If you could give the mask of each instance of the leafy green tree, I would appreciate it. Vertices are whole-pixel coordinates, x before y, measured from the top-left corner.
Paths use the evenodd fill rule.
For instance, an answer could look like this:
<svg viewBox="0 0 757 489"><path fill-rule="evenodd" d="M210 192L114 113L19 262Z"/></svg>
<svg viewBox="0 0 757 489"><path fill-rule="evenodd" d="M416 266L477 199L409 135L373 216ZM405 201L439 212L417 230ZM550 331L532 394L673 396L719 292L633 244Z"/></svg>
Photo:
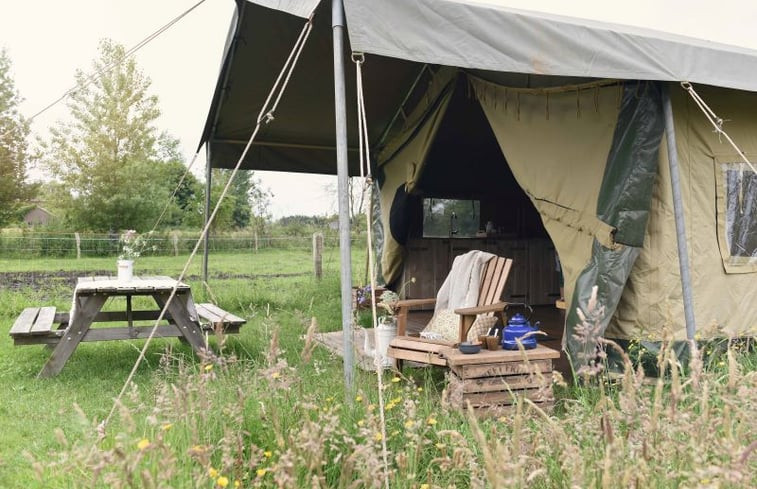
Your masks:
<svg viewBox="0 0 757 489"><path fill-rule="evenodd" d="M187 172L187 167L182 161L182 157L178 150L178 140L163 135L163 142L160 147L164 153L158 157L165 163L156 167L160 175L160 179L166 183L167 187L171 192L176 191L161 222L161 227L167 228L191 227L200 223L202 213L204 208L203 187L196 177L190 172Z"/></svg>
<svg viewBox="0 0 757 489"><path fill-rule="evenodd" d="M68 105L73 121L69 123L59 122L51 131L51 138L43 147L43 160L67 190L58 196L68 224L83 229L102 230L136 229L142 231L151 228L173 189L164 178L164 162L180 160L174 139L158 133L155 122L160 114L157 97L149 94L151 81L140 71L132 58L125 59L125 47L108 40L102 40L99 46L99 57L93 62L92 71L101 75L91 83L90 77L79 69L75 75L78 88L69 98Z"/></svg>
<svg viewBox="0 0 757 489"><path fill-rule="evenodd" d="M32 198L35 187L27 182L26 171L29 158L27 138L29 133L29 124L17 110L21 99L11 75L11 62L3 48L0 52L0 226L4 225L17 216L19 210Z"/></svg>
<svg viewBox="0 0 757 489"><path fill-rule="evenodd" d="M269 211L271 192L263 187L259 179L254 178L253 172L243 170L238 172L215 218L212 229L216 231L251 228L262 234L270 220L270 215ZM214 208L222 191L232 174L232 170L215 169L212 177L211 194L211 210ZM200 225L204 220L204 215L201 213L195 224Z"/></svg>

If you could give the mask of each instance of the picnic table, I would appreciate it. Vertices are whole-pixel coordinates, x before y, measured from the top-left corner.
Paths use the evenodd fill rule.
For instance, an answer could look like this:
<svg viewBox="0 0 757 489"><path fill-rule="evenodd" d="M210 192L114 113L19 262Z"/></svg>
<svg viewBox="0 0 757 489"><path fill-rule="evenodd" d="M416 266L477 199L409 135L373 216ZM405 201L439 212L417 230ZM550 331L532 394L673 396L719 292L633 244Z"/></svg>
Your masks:
<svg viewBox="0 0 757 489"><path fill-rule="evenodd" d="M166 276L136 277L126 281L107 276L77 278L71 312L58 312L55 307L32 307L24 309L14 323L9 333L16 345L35 345L44 344L52 347L52 353L39 375L44 378L58 374L81 342L135 339L148 337L164 306L168 304L163 324L156 328L154 337L177 337L189 343L197 353L207 348L204 331L221 328L225 334L237 333L246 320L227 312L210 303L195 304L189 286ZM154 299L156 307L145 310L133 310L132 301L133 296L148 296ZM125 297L125 309L116 311L102 311L106 301L112 297ZM91 327L98 322L118 323L114 326ZM134 321L153 321L151 326L136 326ZM177 292L169 304L169 299L175 287Z"/></svg>

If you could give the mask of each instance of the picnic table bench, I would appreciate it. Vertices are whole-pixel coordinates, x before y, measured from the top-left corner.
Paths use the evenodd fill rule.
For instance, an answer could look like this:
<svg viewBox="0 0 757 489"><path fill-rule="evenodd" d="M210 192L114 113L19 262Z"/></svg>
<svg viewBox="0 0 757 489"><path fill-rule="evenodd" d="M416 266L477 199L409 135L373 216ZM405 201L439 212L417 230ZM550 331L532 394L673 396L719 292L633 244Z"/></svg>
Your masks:
<svg viewBox="0 0 757 489"><path fill-rule="evenodd" d="M147 338L155 325L143 326L134 325L134 321L156 321L175 287L177 292L169 304L164 319L166 324L158 325L153 337L177 337L188 342L198 353L206 348L204 332L221 330L226 334L237 333L246 320L228 312L211 303L194 304L188 285L167 277L153 277L135 277L128 281L120 281L112 277L82 277L77 280L71 312L57 311L55 307L30 307L23 310L9 331L15 345L48 345L53 347L52 355L40 373L44 377L58 374L80 342ZM146 310L133 310L132 305L132 296L151 296L158 307ZM126 310L114 311L101 311L108 298L121 296L126 298ZM126 322L120 325L92 328L93 323Z"/></svg>

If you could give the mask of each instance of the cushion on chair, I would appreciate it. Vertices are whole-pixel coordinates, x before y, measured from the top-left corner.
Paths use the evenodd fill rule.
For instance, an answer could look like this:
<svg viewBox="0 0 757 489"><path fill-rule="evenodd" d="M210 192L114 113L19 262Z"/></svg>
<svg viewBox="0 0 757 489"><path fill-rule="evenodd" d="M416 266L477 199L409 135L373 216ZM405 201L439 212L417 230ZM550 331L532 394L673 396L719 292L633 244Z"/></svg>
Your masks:
<svg viewBox="0 0 757 489"><path fill-rule="evenodd" d="M475 321L471 327L468 333L467 338L468 341L477 341L479 336L486 335L489 331L496 323L498 318L492 315L478 315Z"/></svg>
<svg viewBox="0 0 757 489"><path fill-rule="evenodd" d="M430 321L421 333L421 336L429 339L440 339L439 336L446 341L455 342L459 340L460 317L450 309L441 309L435 313Z"/></svg>

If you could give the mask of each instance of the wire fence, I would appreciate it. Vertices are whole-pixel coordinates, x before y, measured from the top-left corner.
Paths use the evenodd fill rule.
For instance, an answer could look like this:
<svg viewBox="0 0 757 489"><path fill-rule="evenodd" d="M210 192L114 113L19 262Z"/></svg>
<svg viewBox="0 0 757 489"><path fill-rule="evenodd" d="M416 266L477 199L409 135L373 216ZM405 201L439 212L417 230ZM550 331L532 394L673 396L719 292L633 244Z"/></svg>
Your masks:
<svg viewBox="0 0 757 489"><path fill-rule="evenodd" d="M120 252L119 234L80 233L66 232L0 231L0 258L53 257L116 257ZM312 235L285 236L263 235L252 233L231 233L215 234L211 233L209 240L209 249L211 253L222 252L253 252L268 249L294 249L311 250L313 241ZM177 232L170 232L161 234L153 234L149 239L144 256L175 256L189 254L199 238L199 233ZM339 247L339 237L335 231L330 230L323 233L323 246L328 247ZM355 244L364 238L353 235L352 240Z"/></svg>

